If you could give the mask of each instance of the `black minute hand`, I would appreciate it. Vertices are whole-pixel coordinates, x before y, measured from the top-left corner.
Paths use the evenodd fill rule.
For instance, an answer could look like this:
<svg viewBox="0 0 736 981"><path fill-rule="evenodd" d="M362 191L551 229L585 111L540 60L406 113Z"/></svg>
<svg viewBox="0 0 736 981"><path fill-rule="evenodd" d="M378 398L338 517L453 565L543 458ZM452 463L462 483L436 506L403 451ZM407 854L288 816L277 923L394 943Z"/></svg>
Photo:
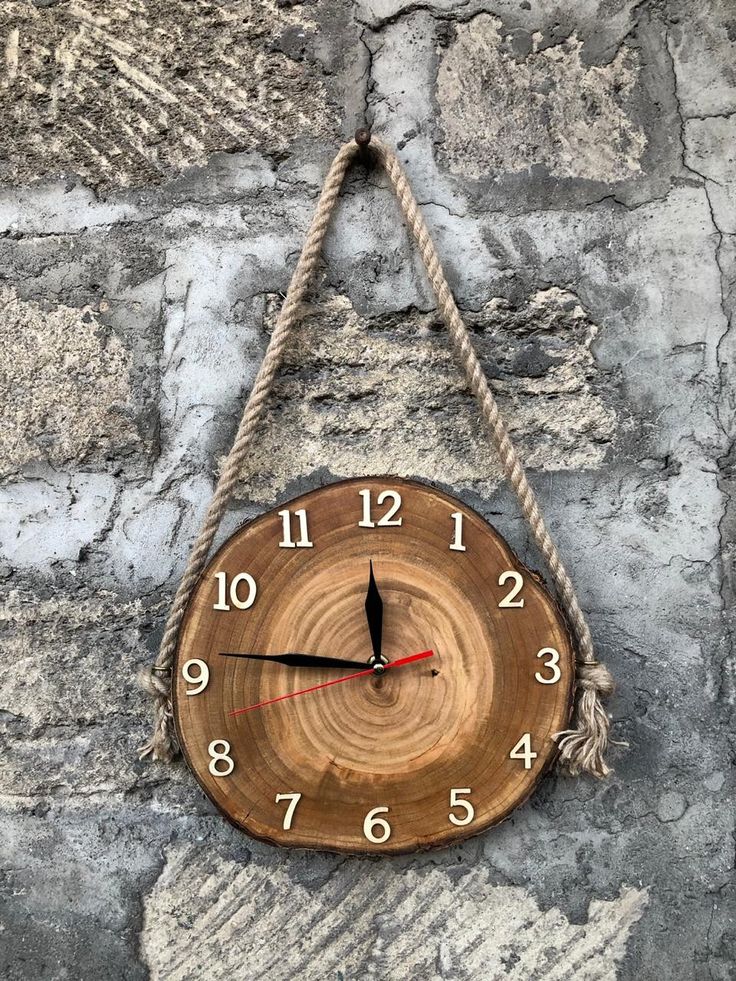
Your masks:
<svg viewBox="0 0 736 981"><path fill-rule="evenodd" d="M371 559L368 589L365 601L365 608L371 640L373 652L370 663L376 665L381 665L387 663L382 654L382 629L383 603L376 584Z"/></svg>
<svg viewBox="0 0 736 981"><path fill-rule="evenodd" d="M250 653L232 652L220 652L220 656L232 657L263 661L269 661L293 667L312 667L341 668L352 667L358 669L366 669L365 662L346 659L298 653L289 653L274 655L266 655Z"/></svg>

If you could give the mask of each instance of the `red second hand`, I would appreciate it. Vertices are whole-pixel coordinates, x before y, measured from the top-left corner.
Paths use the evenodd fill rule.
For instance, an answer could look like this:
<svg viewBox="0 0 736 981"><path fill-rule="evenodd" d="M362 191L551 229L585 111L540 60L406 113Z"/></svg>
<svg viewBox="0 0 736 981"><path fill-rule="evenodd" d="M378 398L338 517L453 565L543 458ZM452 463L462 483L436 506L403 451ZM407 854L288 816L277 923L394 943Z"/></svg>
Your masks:
<svg viewBox="0 0 736 981"><path fill-rule="evenodd" d="M375 673L373 667L363 671L356 672L306 689L290 693L243 708L229 712L229 716L233 717L258 708L300 695L331 686L345 681ZM427 658L435 654L431 649L423 652L402 658L384 665L384 670L388 670Z"/></svg>

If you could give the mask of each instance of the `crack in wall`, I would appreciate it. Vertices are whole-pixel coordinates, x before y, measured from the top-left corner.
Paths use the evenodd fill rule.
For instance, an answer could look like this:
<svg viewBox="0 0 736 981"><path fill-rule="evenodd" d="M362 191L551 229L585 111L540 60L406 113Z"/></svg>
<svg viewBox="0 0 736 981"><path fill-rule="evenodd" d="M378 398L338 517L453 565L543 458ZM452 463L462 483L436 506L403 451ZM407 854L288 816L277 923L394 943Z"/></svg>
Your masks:
<svg viewBox="0 0 736 981"><path fill-rule="evenodd" d="M697 177L703 189L716 239L714 257L719 272L720 290L720 304L725 324L716 344L716 357L719 374L719 401L716 407L717 418L727 445L718 460L718 484L723 497L723 508L718 523L720 542L721 576L721 602L727 641L727 651L721 666L721 694L730 705L736 704L736 625L733 621L734 593L729 567L736 563L736 548L731 538L731 529L736 520L734 513L734 497L730 487L734 477L729 473L736 450L736 437L729 427L728 415L733 419L733 412L724 400L729 399L731 364L724 352L733 328L733 312L728 306L726 298L729 281L722 255L724 247L724 233L719 224L709 188L711 178L700 172L687 159L688 150L686 124L692 118L683 114L678 92L678 75L669 35L667 35L667 49L670 54L675 100L680 122L681 161L683 169ZM735 114L728 113L727 118Z"/></svg>

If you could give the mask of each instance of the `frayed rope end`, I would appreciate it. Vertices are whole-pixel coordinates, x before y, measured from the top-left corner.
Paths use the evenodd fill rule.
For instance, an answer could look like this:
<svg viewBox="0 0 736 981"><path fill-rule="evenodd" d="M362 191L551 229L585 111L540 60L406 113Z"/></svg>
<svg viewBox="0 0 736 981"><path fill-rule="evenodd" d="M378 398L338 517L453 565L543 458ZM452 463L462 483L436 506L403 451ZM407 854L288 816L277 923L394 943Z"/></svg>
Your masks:
<svg viewBox="0 0 736 981"><path fill-rule="evenodd" d="M612 770L604 759L610 743L610 721L602 702L613 693L615 686L612 676L607 668L598 662L578 662L572 724L574 728L555 734L560 753L559 765L573 776L586 772L598 778L605 778Z"/></svg>
<svg viewBox="0 0 736 981"><path fill-rule="evenodd" d="M139 748L139 760L150 755L151 759L169 762L173 760L179 751L174 725L170 693L170 679L168 675L157 672L148 666L138 671L138 684L154 699L154 728L150 739Z"/></svg>

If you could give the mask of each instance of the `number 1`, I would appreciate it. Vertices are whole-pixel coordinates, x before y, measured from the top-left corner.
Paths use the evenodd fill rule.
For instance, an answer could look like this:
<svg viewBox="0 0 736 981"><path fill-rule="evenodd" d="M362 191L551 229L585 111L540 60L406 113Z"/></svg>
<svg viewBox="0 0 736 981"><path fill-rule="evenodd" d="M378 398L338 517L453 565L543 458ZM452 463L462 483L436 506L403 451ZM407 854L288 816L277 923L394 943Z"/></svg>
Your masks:
<svg viewBox="0 0 736 981"><path fill-rule="evenodd" d="M450 545L450 550L461 551L466 551L466 547L463 543L463 514L460 512L455 512L450 515L454 521L454 537L453 541Z"/></svg>

